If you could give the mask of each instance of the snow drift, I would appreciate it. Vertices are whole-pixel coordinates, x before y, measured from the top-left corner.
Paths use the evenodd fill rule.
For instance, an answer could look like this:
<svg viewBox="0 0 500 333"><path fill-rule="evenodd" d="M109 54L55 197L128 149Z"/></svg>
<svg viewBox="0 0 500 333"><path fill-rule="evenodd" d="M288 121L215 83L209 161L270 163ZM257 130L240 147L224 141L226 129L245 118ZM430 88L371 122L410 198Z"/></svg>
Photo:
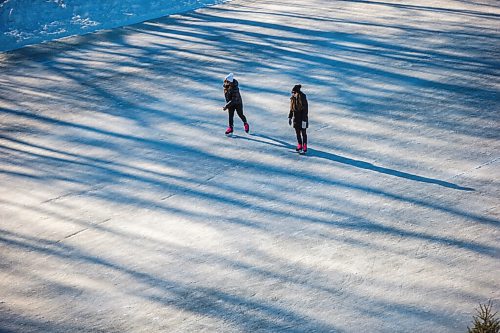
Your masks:
<svg viewBox="0 0 500 333"><path fill-rule="evenodd" d="M167 15L191 10L209 5L223 2L223 0L155 0L151 1L131 0L90 1L78 0L7 0L0 2L0 51L8 51L28 45L72 35L79 35L102 29L107 29L132 24Z"/></svg>

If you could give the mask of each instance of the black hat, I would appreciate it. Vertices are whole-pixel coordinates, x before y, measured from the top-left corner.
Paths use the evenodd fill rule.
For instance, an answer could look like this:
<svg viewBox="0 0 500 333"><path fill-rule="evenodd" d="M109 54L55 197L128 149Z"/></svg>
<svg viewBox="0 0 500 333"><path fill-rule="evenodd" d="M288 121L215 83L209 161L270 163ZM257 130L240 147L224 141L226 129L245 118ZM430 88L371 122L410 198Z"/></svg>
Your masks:
<svg viewBox="0 0 500 333"><path fill-rule="evenodd" d="M302 85L299 84L295 85L292 89L292 93L295 92L300 92L301 88L301 86Z"/></svg>

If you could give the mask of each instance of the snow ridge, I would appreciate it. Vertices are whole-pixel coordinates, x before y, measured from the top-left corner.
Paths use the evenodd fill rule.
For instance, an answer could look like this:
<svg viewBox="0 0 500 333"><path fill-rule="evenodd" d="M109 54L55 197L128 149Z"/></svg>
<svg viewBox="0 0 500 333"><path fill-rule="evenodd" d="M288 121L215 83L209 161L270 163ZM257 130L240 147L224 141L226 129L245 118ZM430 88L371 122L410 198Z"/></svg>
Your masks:
<svg viewBox="0 0 500 333"><path fill-rule="evenodd" d="M151 1L129 0L116 0L99 2L78 0L58 0L46 1L38 0L34 1L28 0L7 0L0 3L0 52L16 49L27 45L39 43L73 35L80 35L98 30L114 28L164 16L196 9L206 6L224 2L223 0L157 0Z"/></svg>

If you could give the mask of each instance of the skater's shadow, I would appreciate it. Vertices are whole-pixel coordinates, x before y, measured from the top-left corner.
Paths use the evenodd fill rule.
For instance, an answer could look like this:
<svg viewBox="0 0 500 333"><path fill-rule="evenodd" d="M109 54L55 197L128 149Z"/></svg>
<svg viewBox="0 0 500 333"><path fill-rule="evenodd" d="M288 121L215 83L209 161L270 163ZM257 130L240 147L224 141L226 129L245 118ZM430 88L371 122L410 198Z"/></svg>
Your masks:
<svg viewBox="0 0 500 333"><path fill-rule="evenodd" d="M359 168L373 171L389 175L425 183L429 183L434 184L453 189L461 190L466 191L475 191L473 188L463 187L456 184L441 180L437 179L429 178L408 173L375 165L370 163L345 157L330 153L319 150L309 148L308 155L344 164L353 166Z"/></svg>
<svg viewBox="0 0 500 333"><path fill-rule="evenodd" d="M434 184L453 189L468 191L475 191L473 188L463 187L453 183L441 180L416 175L396 170L375 165L374 164L337 155L319 150L309 148L307 155L332 161L359 168L373 171L393 176L407 179L420 182ZM242 139L266 144L281 148L294 149L294 146L284 141L262 134L250 134L250 136L243 136L233 135L233 138Z"/></svg>
<svg viewBox="0 0 500 333"><path fill-rule="evenodd" d="M292 149L294 146L286 142L266 135L254 133L252 133L248 136L244 136L234 135L233 133L233 138L249 140L250 141L266 144L277 147L282 148ZM261 138L259 139L256 138Z"/></svg>

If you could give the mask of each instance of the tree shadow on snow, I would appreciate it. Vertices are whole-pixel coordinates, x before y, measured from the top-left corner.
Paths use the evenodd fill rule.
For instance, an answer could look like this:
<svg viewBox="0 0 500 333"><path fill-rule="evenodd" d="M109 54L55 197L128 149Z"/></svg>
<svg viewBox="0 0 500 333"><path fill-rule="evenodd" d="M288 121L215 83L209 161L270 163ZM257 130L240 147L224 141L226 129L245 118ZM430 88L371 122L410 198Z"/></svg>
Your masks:
<svg viewBox="0 0 500 333"><path fill-rule="evenodd" d="M223 69L235 68L237 72L274 74L293 69L286 65L303 66L293 73L293 78L324 89L322 95L311 93L311 101L328 103L335 98L351 114L374 123L386 123L389 118L405 125L411 124L455 130L479 138L496 136L493 125L473 126L453 114L436 117L417 103L416 110L407 108L407 96L414 97L430 86L460 113L468 112L467 102L447 97L465 96L464 100L485 101L495 109L497 89L467 83L444 82L389 66L382 67L361 61L350 61L348 55L359 60L369 57L378 64L397 62L407 66L422 66L431 71L439 69L488 77L497 73L497 61L477 59L472 52L461 52L453 42L456 52L444 52L434 48L424 49L408 43L397 44L383 35L373 36L327 29L323 32L308 27L239 18L221 7L153 21L107 32L97 33L26 50L50 73L75 83L66 88L55 81L42 86L6 81L0 100L16 105L0 107L0 113L8 119L25 119L32 134L35 129L40 137L46 129L65 129L55 141L47 144L0 131L2 162L0 173L14 179L35 180L48 187L55 180L96 186L76 193L83 197L128 207L146 208L164 213L166 218L178 216L215 228L257 228L274 236L282 237L279 221L307 224L301 232L318 233L319 242L329 231L339 233L339 242L348 243L348 235L363 235L368 232L375 238L402 237L421 243L455 248L493 257L499 252L495 246L454 236L445 236L433 229L417 232L408 227L386 224L375 217L368 220L361 217L370 205L344 209L357 204L339 196L336 205L331 205L331 189L349 190L356 195L375 195L390 202L397 201L447 214L451 219L469 220L498 228L497 219L456 208L444 202L351 181L344 181L310 170L299 174L287 167L250 158L239 162L213 152L212 145L198 146L190 142L165 144L161 137L169 132L158 124L181 125L194 128L203 119L203 133L213 135L213 126L224 119L220 113L208 124L203 113L192 113L188 107L175 112L183 104L178 97L214 102L210 97L220 94L220 76ZM230 322L235 327L248 332L266 328L276 331L336 331L335 325L324 325L288 306L224 289L173 281L161 275L92 255L62 242L50 243L0 229L0 245L78 263L123 274L153 289L154 293L138 290L128 292L160 304ZM111 115L119 121L131 121L150 132L126 133L117 128L76 120L60 110L56 117L31 107L27 96L16 99L25 90L64 100L67 110L92 110L97 114ZM459 191L476 191L444 180L421 176L365 162L369 158L349 147L345 154L359 158L354 159L315 149L308 150L310 157L326 164L330 162L416 182L436 185ZM314 292L328 285L313 269L278 274L253 264L210 257L212 267L223 262L234 271L245 272L250 276L265 277L259 283L276 283L307 286ZM167 199L177 194L212 205L228 206L234 214L254 210L274 222L274 230L254 215L221 218L220 214L191 207L178 207ZM386 23L305 16L310 21L333 22L339 26L359 25L400 32L422 38L438 32L396 23ZM293 150L294 145L270 135L253 133L233 136L239 140L247 140L249 153L261 153L266 144L265 153L277 156L285 149ZM283 194L297 190L285 181L275 185L264 183L271 177L303 180L312 185L322 184L324 191L305 192L316 197L323 206L306 202L296 212L294 198ZM234 164L261 178L263 188L243 188L230 182L209 181ZM442 320L443 326L454 319L438 310L430 316L421 308L400 305L396 311L408 316L424 316L426 321ZM76 225L145 244L143 239L84 219ZM205 255L202 249L186 247L172 252L180 264ZM257 84L248 88L247 93L281 95L281 87ZM122 83L148 81L157 83L158 89L173 92L167 96L155 96L157 92ZM170 84L169 79L179 77L193 85L187 92ZM108 154L103 157L73 149L74 145L105 150ZM103 67L96 71L86 54L87 50L97 53ZM370 300L376 308L393 309L397 301ZM496 124L497 113L481 112L473 117L489 120L486 124ZM35 213L61 220L71 220L48 209ZM456 41L470 30L442 32ZM482 44L498 38L493 34L473 36ZM433 11L437 8L395 5L399 9ZM380 87L372 82L389 82L406 90ZM269 262L296 267L297 263L284 259ZM354 300L363 298L352 289L344 292ZM379 139L397 143L400 139L384 134ZM209 93L192 94L201 84ZM311 75L310 69L320 70L328 75ZM450 14L475 15L479 13L450 11ZM408 110L423 115L410 120ZM383 2L353 1L367 4L390 5ZM157 166L171 167L175 172L160 171ZM372 251L378 245L370 240L365 241ZM72 327L53 327L58 331L71 331ZM134 68L137 72L121 70L115 66ZM146 45L139 43L153 37L155 41ZM366 74L374 81L358 80ZM360 310L365 312L368 306L361 301ZM259 264L270 258L260 255ZM232 48L232 55L219 51ZM447 257L436 254L446 265ZM21 325L30 318L24 318L15 325ZM207 169L197 168L198 164L208 165ZM268 17L277 13L259 12ZM353 86L364 88L366 92L357 91ZM176 174L185 168L188 175ZM259 200L242 201L246 196ZM418 289L425 293L429 290L423 286ZM383 315L376 311L372 314L379 318ZM156 247L166 247L162 240ZM399 163L395 156L391 165ZM338 81L328 79L337 75Z"/></svg>

